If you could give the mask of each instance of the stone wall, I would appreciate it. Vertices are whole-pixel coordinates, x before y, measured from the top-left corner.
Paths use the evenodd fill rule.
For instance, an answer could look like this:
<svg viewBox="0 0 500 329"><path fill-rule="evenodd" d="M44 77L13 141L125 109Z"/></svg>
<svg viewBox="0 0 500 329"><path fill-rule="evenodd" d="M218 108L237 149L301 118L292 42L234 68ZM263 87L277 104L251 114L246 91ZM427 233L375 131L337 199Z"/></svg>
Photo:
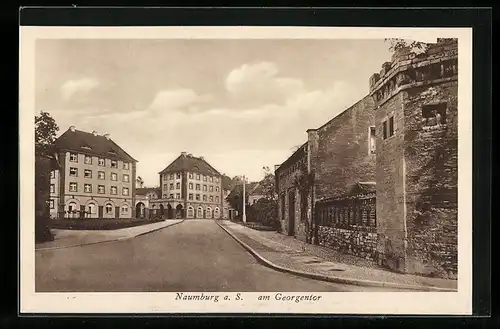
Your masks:
<svg viewBox="0 0 500 329"><path fill-rule="evenodd" d="M375 115L373 99L367 96L316 130L317 138L312 144L317 143L317 148L312 146L311 163L311 168L314 172L315 178L314 195L316 200L344 195L350 186L359 181L375 181L375 154L371 154L369 148L369 140L370 126L375 126Z"/></svg>
<svg viewBox="0 0 500 329"><path fill-rule="evenodd" d="M374 261L377 259L377 254L376 250L377 244L377 233L372 229L364 227L359 227L353 226L349 229L324 226L318 226L318 236L320 245L334 249L344 253L353 255Z"/></svg>
<svg viewBox="0 0 500 329"><path fill-rule="evenodd" d="M455 278L457 271L457 246L458 242L457 223L458 138L457 107L457 81L452 81L442 84L410 89L403 93L404 101L405 131L406 189L406 197L408 244L407 256L408 260L407 271L428 275ZM439 125L436 121L427 122L423 115L422 110L423 106L441 104L445 110L445 117Z"/></svg>

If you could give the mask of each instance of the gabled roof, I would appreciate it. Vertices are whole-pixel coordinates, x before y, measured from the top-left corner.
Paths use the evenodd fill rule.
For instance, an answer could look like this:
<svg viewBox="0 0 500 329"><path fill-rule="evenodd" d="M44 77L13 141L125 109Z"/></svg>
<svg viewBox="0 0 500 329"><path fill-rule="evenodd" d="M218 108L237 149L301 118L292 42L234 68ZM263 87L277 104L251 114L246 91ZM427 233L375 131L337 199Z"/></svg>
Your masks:
<svg viewBox="0 0 500 329"><path fill-rule="evenodd" d="M55 145L58 150L64 150L73 151L90 155L104 157L109 159L126 161L131 162L138 162L112 140L100 135L96 135L75 129L74 131L69 129L56 139Z"/></svg>
<svg viewBox="0 0 500 329"><path fill-rule="evenodd" d="M161 194L161 189L159 188L136 188L136 195L146 195L151 192L153 192L157 194L159 197Z"/></svg>
<svg viewBox="0 0 500 329"><path fill-rule="evenodd" d="M193 172L203 174L211 175L220 176L220 173L209 164L208 162L201 158L190 155L182 154L178 157L165 168L158 174L169 173L186 171Z"/></svg>

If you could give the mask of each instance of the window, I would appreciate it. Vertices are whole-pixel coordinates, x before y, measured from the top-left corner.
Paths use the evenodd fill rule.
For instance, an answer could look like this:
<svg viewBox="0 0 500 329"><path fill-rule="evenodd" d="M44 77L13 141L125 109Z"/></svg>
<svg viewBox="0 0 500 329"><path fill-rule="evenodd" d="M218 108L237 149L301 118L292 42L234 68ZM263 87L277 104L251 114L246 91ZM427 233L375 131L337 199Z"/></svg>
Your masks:
<svg viewBox="0 0 500 329"><path fill-rule="evenodd" d="M50 209L54 209L55 208L55 204L53 199L50 199L49 201Z"/></svg>
<svg viewBox="0 0 500 329"><path fill-rule="evenodd" d="M189 201L190 200L193 200L193 195L191 192L188 196Z"/></svg>
<svg viewBox="0 0 500 329"><path fill-rule="evenodd" d="M197 180L200 180L200 174L197 174L196 177Z"/></svg>
<svg viewBox="0 0 500 329"><path fill-rule="evenodd" d="M69 187L69 191L72 192L77 192L77 183L75 182L70 182Z"/></svg>
<svg viewBox="0 0 500 329"><path fill-rule="evenodd" d="M176 193L176 199L180 199L180 193Z"/></svg>
<svg viewBox="0 0 500 329"><path fill-rule="evenodd" d="M74 202L70 202L68 205L68 212L72 212L77 210L77 204Z"/></svg>
<svg viewBox="0 0 500 329"><path fill-rule="evenodd" d="M217 176L215 179L216 184L217 183L219 183L219 179Z"/></svg>
<svg viewBox="0 0 500 329"><path fill-rule="evenodd" d="M393 136L394 134L394 118L392 115L389 119L389 137Z"/></svg>
<svg viewBox="0 0 500 329"><path fill-rule="evenodd" d="M210 183L211 182L213 182L213 178L211 175L209 178Z"/></svg>
<svg viewBox="0 0 500 329"><path fill-rule="evenodd" d="M98 166L103 166L104 168L105 164L105 159L103 158L99 158L98 161Z"/></svg>
<svg viewBox="0 0 500 329"><path fill-rule="evenodd" d="M115 173L111 173L110 179L113 181L117 181L117 174Z"/></svg>
<svg viewBox="0 0 500 329"><path fill-rule="evenodd" d="M203 185L203 191L207 191L207 185Z"/></svg>
<svg viewBox="0 0 500 329"><path fill-rule="evenodd" d="M128 170L129 170L129 163L124 162L123 165L123 169Z"/></svg>
<svg viewBox="0 0 500 329"><path fill-rule="evenodd" d="M193 189L193 183L189 183L189 189Z"/></svg>
<svg viewBox="0 0 500 329"><path fill-rule="evenodd" d="M174 194L170 194L169 197L171 199L175 198L174 197Z"/></svg>
<svg viewBox="0 0 500 329"><path fill-rule="evenodd" d="M78 169L73 167L70 167L70 171L69 175L72 176L76 177L77 175L78 177Z"/></svg>
<svg viewBox="0 0 500 329"><path fill-rule="evenodd" d="M111 186L110 190L110 194L115 195L117 195L117 187L115 186Z"/></svg>
<svg viewBox="0 0 500 329"><path fill-rule="evenodd" d="M55 193L55 185L54 184L50 184L50 193Z"/></svg>
<svg viewBox="0 0 500 329"><path fill-rule="evenodd" d="M375 154L375 150L376 150L375 146L376 140L376 131L374 126L370 126L372 127L369 127L369 154Z"/></svg>
<svg viewBox="0 0 500 329"><path fill-rule="evenodd" d="M424 126L436 126L446 124L446 115L447 103L441 103L439 104L426 105L422 106L422 119Z"/></svg>
<svg viewBox="0 0 500 329"><path fill-rule="evenodd" d="M217 206L214 210L214 216L215 218L219 218L220 216L220 210Z"/></svg>
<svg viewBox="0 0 500 329"><path fill-rule="evenodd" d="M217 185L215 188L216 192L219 192L219 187Z"/></svg>
<svg viewBox="0 0 500 329"><path fill-rule="evenodd" d="M76 153L70 153L70 157L69 161L72 162L78 162L78 157Z"/></svg>
<svg viewBox="0 0 500 329"><path fill-rule="evenodd" d="M174 178L174 174L170 174L170 179L173 180Z"/></svg>
<svg viewBox="0 0 500 329"><path fill-rule="evenodd" d="M384 140L387 139L388 135L387 137L387 121L384 121L383 124L383 138Z"/></svg>
<svg viewBox="0 0 500 329"><path fill-rule="evenodd" d="M196 200L199 201L200 199L200 194L196 194Z"/></svg>
<svg viewBox="0 0 500 329"><path fill-rule="evenodd" d="M187 212L187 217L193 217L194 215L194 208L191 206L189 206Z"/></svg>
<svg viewBox="0 0 500 329"><path fill-rule="evenodd" d="M193 179L193 173L189 173L189 176L187 176L191 179Z"/></svg>
<svg viewBox="0 0 500 329"><path fill-rule="evenodd" d="M111 214L113 213L113 206L110 204L106 204L105 208L106 214L110 215Z"/></svg>
<svg viewBox="0 0 500 329"><path fill-rule="evenodd" d="M123 206L122 204L121 211L123 214L127 214L129 210L129 209L128 205L124 204Z"/></svg>
<svg viewBox="0 0 500 329"><path fill-rule="evenodd" d="M129 188L123 187L122 191L122 195L127 196L129 195Z"/></svg>
<svg viewBox="0 0 500 329"><path fill-rule="evenodd" d="M124 174L123 177L123 182L129 182L129 175L128 174Z"/></svg>
<svg viewBox="0 0 500 329"><path fill-rule="evenodd" d="M216 196L215 198L215 202L219 202L219 196Z"/></svg>
<svg viewBox="0 0 500 329"><path fill-rule="evenodd" d="M176 173L176 177L177 179L181 179L181 174L180 173Z"/></svg>
<svg viewBox="0 0 500 329"><path fill-rule="evenodd" d="M55 178L55 171L51 171L51 179Z"/></svg>
<svg viewBox="0 0 500 329"><path fill-rule="evenodd" d="M164 184L163 187L164 190L168 190L168 184Z"/></svg>
<svg viewBox="0 0 500 329"><path fill-rule="evenodd" d="M90 203L89 205L88 203L87 210L90 215L96 214L96 205L94 203Z"/></svg>
<svg viewBox="0 0 500 329"><path fill-rule="evenodd" d="M92 164L92 157L87 155L85 155L84 162L86 164Z"/></svg>
<svg viewBox="0 0 500 329"><path fill-rule="evenodd" d="M207 178L204 174L203 177L203 181L207 181Z"/></svg>
<svg viewBox="0 0 500 329"><path fill-rule="evenodd" d="M92 171L88 169L85 169L84 172L84 177L87 178L92 178Z"/></svg>
<svg viewBox="0 0 500 329"><path fill-rule="evenodd" d="M213 202L213 198L214 199L212 195L209 196L209 201L212 202Z"/></svg>
<svg viewBox="0 0 500 329"><path fill-rule="evenodd" d="M174 184L172 183L170 183L170 189L173 190L174 188Z"/></svg>
<svg viewBox="0 0 500 329"><path fill-rule="evenodd" d="M180 189L180 183L178 183L180 182L176 183L176 189Z"/></svg>
<svg viewBox="0 0 500 329"><path fill-rule="evenodd" d="M116 160L111 160L111 168L118 168L118 165Z"/></svg>
<svg viewBox="0 0 500 329"><path fill-rule="evenodd" d="M203 216L203 211L202 207L198 207L197 212L197 216L198 218L202 218Z"/></svg>
<svg viewBox="0 0 500 329"><path fill-rule="evenodd" d="M209 191L212 192L213 192L213 186L209 186Z"/></svg>
<svg viewBox="0 0 500 329"><path fill-rule="evenodd" d="M100 194L104 194L105 192L105 186L103 185L98 185L98 193Z"/></svg>
<svg viewBox="0 0 500 329"><path fill-rule="evenodd" d="M162 176L164 177L163 178L164 180L168 180L168 175L166 174Z"/></svg>
<svg viewBox="0 0 500 329"><path fill-rule="evenodd" d="M103 171L98 171L98 179L100 180L104 180L105 178L105 172Z"/></svg>
<svg viewBox="0 0 500 329"><path fill-rule="evenodd" d="M87 193L91 193L92 191L92 185L90 184L84 184L84 192Z"/></svg>
<svg viewBox="0 0 500 329"><path fill-rule="evenodd" d="M196 184L196 190L200 190L200 184Z"/></svg>
<svg viewBox="0 0 500 329"><path fill-rule="evenodd" d="M207 196L205 195L203 195L203 201L207 201Z"/></svg>

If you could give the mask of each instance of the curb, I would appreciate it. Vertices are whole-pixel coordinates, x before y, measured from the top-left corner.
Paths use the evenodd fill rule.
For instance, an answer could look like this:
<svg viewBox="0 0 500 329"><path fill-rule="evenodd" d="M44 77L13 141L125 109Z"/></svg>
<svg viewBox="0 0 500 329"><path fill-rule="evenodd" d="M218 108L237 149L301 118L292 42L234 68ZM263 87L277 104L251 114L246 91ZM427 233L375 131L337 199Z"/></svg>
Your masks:
<svg viewBox="0 0 500 329"><path fill-rule="evenodd" d="M109 243L122 241L134 238L158 231L184 222L185 219L167 226L160 227L153 230L137 234L137 235L130 236L117 238L115 239L99 241L80 244L65 246L54 247L40 248L35 248L35 252L38 251L46 251L51 250L64 249L78 247L99 244Z"/></svg>
<svg viewBox="0 0 500 329"><path fill-rule="evenodd" d="M335 283L363 286L376 287L391 288L412 290L425 291L454 292L458 291L455 289L434 287L432 286L423 286L377 281L357 279L316 274L288 268L278 265L266 259L252 248L233 234L230 230L217 222L218 225L229 235L235 240L246 250L251 254L261 263L275 270L308 278L323 281Z"/></svg>

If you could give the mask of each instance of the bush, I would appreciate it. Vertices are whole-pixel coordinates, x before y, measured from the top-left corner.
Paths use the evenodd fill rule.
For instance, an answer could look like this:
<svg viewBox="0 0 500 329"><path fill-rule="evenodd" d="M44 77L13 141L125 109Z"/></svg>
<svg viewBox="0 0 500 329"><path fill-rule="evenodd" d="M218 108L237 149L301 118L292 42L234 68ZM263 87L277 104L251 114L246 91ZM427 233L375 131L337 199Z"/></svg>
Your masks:
<svg viewBox="0 0 500 329"><path fill-rule="evenodd" d="M57 219L55 220L51 220L50 226L54 229L62 229L85 230L111 230L150 224L164 220L157 219L153 220L145 219Z"/></svg>
<svg viewBox="0 0 500 329"><path fill-rule="evenodd" d="M277 209L277 205L276 201L272 200L264 199L259 199L256 203L249 207L250 211L249 213L251 217L250 222L255 222L267 227L277 230L281 226L277 218L278 213Z"/></svg>

